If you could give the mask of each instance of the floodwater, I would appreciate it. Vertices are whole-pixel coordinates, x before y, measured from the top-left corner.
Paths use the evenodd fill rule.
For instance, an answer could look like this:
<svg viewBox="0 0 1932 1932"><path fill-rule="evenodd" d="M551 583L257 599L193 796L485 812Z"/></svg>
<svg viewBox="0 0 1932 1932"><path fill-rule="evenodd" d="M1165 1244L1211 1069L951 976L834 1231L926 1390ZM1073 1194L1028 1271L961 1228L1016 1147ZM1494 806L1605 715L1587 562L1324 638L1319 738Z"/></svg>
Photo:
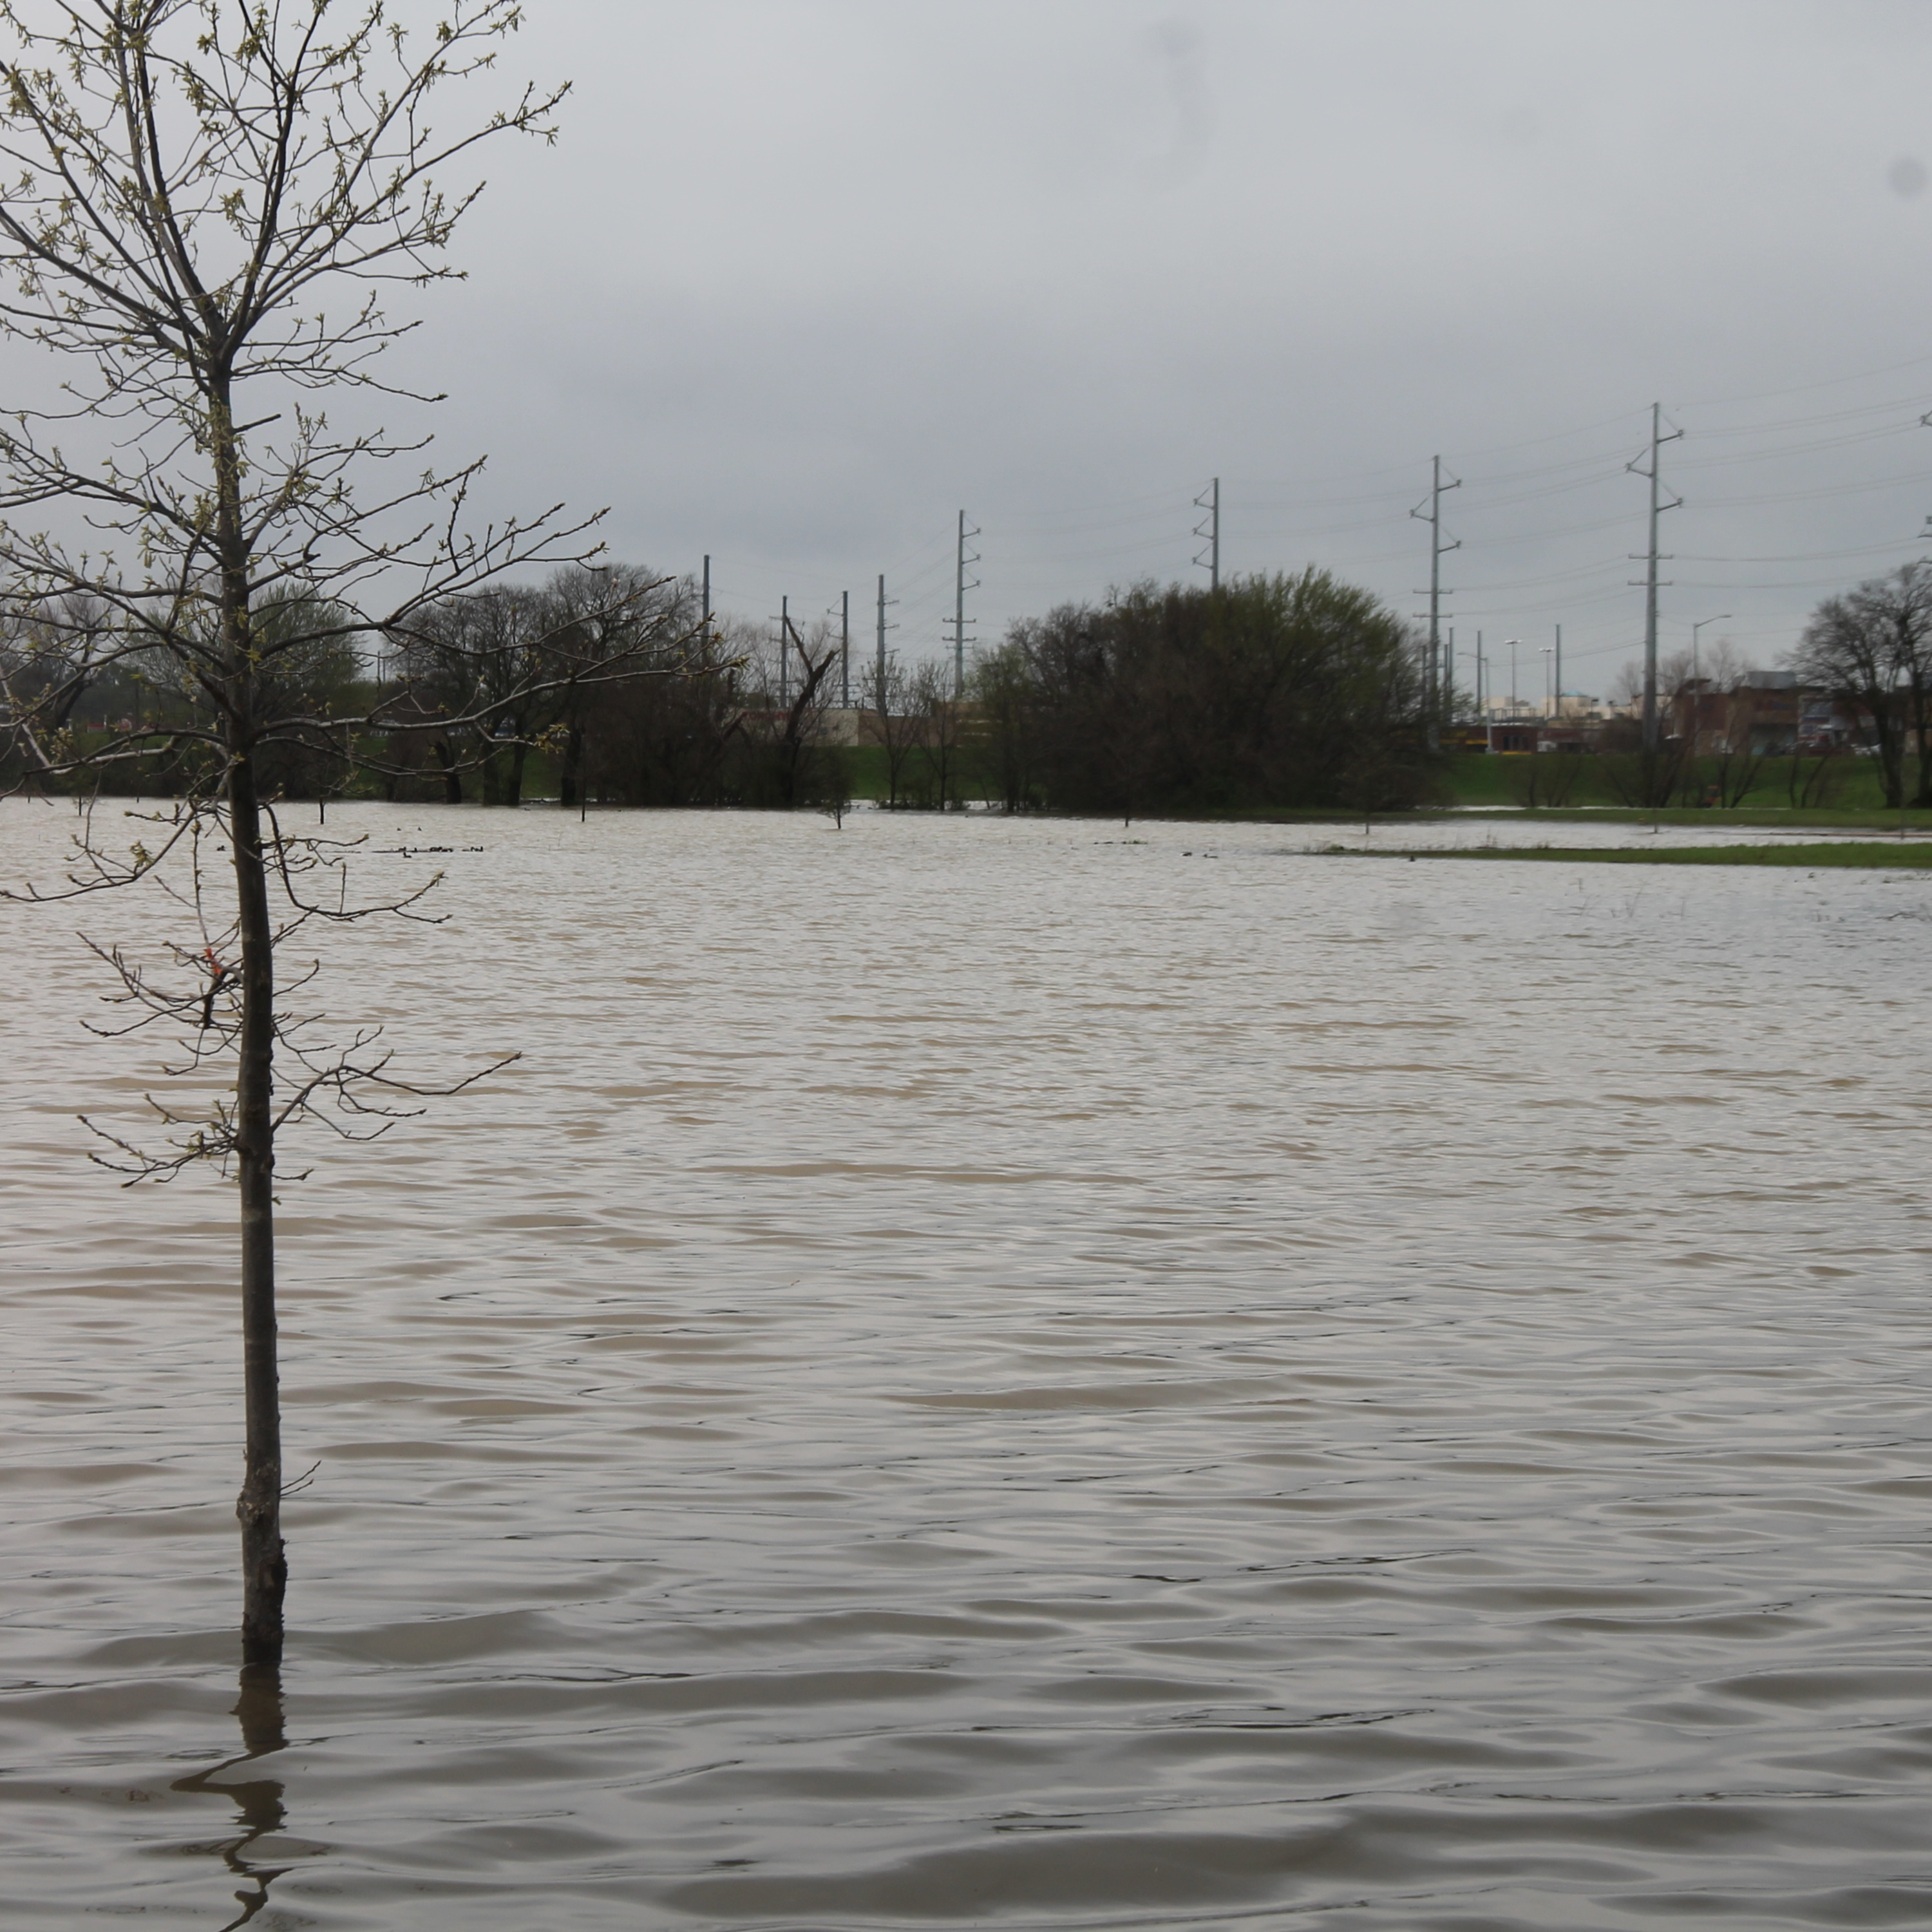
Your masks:
<svg viewBox="0 0 1932 1932"><path fill-rule="evenodd" d="M518 1066L366 1147L306 1142L282 1197L289 1454L292 1640L281 1682L237 1688L234 1579L239 1388L228 1194L208 1178L128 1193L85 1161L80 1112L133 1132L165 1042L90 1038L104 979L75 930L146 952L182 924L154 896L0 914L5 1064L0 1920L19 1932L100 1924L367 1932L1221 1926L1383 1932L1932 1924L1932 1331L1926 1149L1932 876L1406 862L1304 856L1301 830L930 818L334 809L371 892L443 872L442 923L328 934L315 1009L388 1025L404 1067L434 1078L520 1050ZM64 807L0 809L0 871L47 874L74 824Z"/></svg>

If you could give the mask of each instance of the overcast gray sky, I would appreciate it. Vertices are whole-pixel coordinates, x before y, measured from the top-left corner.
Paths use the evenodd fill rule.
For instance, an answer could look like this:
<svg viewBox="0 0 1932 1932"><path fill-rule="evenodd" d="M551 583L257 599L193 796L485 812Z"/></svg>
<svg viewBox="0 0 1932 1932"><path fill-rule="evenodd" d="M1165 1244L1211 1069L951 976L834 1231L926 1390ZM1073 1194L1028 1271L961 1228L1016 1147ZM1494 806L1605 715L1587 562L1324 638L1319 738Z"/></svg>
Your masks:
<svg viewBox="0 0 1932 1932"><path fill-rule="evenodd" d="M490 191L458 243L472 280L432 296L416 348L452 395L436 424L444 457L487 449L498 503L608 503L618 556L681 571L710 552L721 607L751 616L826 609L848 589L867 642L875 574L887 572L902 651L939 650L959 509L981 526L976 633L1139 577L1194 577L1192 497L1220 475L1228 570L1330 566L1413 613L1426 575L1425 530L1408 518L1438 452L1465 486L1446 500L1457 650L1520 637L1524 694L1541 695L1540 647L1563 623L1570 687L1597 692L1641 641L1644 483L1626 472L1659 400L1683 432L1664 469L1686 506L1666 518L1666 647L1699 618L1766 663L1789 644L1819 595L1916 555L1932 484L1932 7L1924 0L535 0L509 58L531 74L575 81L556 146L493 153Z"/></svg>

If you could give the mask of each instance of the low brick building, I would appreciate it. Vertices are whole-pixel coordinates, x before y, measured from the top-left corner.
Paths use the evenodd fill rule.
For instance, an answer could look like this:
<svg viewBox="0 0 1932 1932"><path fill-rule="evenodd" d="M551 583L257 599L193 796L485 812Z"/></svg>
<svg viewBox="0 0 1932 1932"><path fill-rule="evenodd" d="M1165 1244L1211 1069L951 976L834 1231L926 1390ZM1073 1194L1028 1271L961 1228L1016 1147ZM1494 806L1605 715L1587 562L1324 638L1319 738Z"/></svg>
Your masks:
<svg viewBox="0 0 1932 1932"><path fill-rule="evenodd" d="M1778 754L1798 749L1812 752L1867 742L1869 721L1822 688L1804 685L1793 670L1754 670L1743 674L1726 690L1708 679L1688 684L1670 700L1666 711L1665 732L1672 738L1689 740L1695 755Z"/></svg>

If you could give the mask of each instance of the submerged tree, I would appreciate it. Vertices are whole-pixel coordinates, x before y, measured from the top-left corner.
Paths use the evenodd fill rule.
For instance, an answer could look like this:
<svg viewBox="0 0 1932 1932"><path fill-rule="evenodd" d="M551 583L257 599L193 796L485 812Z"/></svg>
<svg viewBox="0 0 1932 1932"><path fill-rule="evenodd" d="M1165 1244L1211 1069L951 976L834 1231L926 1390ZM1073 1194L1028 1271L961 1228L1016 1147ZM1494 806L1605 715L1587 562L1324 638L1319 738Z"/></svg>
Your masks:
<svg viewBox="0 0 1932 1932"><path fill-rule="evenodd" d="M629 641L643 640L634 674L598 694L597 703L583 708L575 728L580 732L584 790L599 799L629 805L686 807L717 804L725 796L731 758L740 747L742 709L734 688L746 660L732 626L703 617L699 586L689 578L658 580L638 606ZM661 667L674 675L652 674Z"/></svg>
<svg viewBox="0 0 1932 1932"><path fill-rule="evenodd" d="M740 712L735 736L739 754L733 789L737 802L790 809L849 800L849 772L842 746L835 742L828 716L837 688L833 674L842 661L841 633L824 619L801 632L787 615L769 646L748 650L741 664L750 702Z"/></svg>
<svg viewBox="0 0 1932 1932"><path fill-rule="evenodd" d="M379 1130L400 1085L370 1036L321 1052L278 1004L276 944L306 922L362 916L338 881L318 894L318 872L342 856L285 832L268 788L291 758L355 757L424 710L409 679L387 682L360 717L316 706L309 670L364 637L416 638L428 612L514 566L581 556L580 532L551 512L466 534L466 497L481 465L401 477L421 444L329 422L323 399L407 396L377 379L374 358L408 327L385 314L380 288L444 279L452 231L478 190L437 184L478 142L502 133L548 136L562 90L512 89L458 132L438 132L430 116L447 88L484 74L519 16L515 0L449 0L443 17L407 31L374 0L349 11L326 0L1 0L0 328L68 362L59 404L0 419L0 592L9 609L5 721L19 760L41 781L78 782L171 752L182 794L147 840L118 854L90 839L64 890L81 893L127 885L219 852L229 878L218 907L208 870L191 866L200 927L167 980L112 952L136 1018L182 1022L195 1060L225 1053L232 1082L224 1100L153 1150L127 1150L138 1178L212 1158L238 1182L248 1444L241 1498L244 1658L260 1666L280 1657L284 1590L273 1198L278 1131L319 1112L345 1132L371 1114ZM83 734L71 722L80 685L114 674L136 679L154 705ZM474 652L439 722L464 729L507 701L487 648ZM522 686L570 682L580 668L551 658L514 674ZM23 512L64 505L73 539L23 526Z"/></svg>
<svg viewBox="0 0 1932 1932"><path fill-rule="evenodd" d="M940 811L962 801L962 770L970 748L968 706L956 694L956 682L943 662L928 662L920 665L910 681L910 705L916 729L916 749L927 785L928 800Z"/></svg>
<svg viewBox="0 0 1932 1932"><path fill-rule="evenodd" d="M920 721L911 714L910 679L894 656L871 664L862 676L861 691L862 708L871 714L872 733L880 748L885 767L887 807L896 808L904 802L908 764L922 728Z"/></svg>

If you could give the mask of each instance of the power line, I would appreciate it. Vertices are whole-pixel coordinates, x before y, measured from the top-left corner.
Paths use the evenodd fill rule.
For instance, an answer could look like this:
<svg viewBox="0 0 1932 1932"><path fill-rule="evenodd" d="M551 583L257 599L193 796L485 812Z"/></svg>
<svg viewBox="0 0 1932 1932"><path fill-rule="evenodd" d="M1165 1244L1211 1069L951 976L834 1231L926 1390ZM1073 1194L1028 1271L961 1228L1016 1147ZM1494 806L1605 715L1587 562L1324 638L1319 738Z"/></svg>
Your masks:
<svg viewBox="0 0 1932 1932"><path fill-rule="evenodd" d="M1539 500L1606 489L1629 470L1654 483L1643 587L1646 640L1660 621L1658 518L1678 502L1654 475L1662 444L1686 434L1663 424L1660 404L1652 405L1650 442L1636 464L1621 466L1587 447L1556 460L1534 459L1567 437L1581 441L1597 424L1488 446L1475 457L1512 465L1484 473L1480 466L1451 478L1432 458L1430 496L1414 511L1387 480L1402 473L1395 468L1253 483L1238 491L1238 525L1223 527L1220 476L1193 500L1204 520L1193 529L1200 554L1183 550L1168 492L1098 499L1079 512L1003 534L1003 578L1016 549L1036 576L1059 567L1111 582L1202 567L1219 589L1221 539L1231 533L1354 572L1386 597L1399 588L1392 567L1409 553L1395 526L1406 513L1431 522L1430 682L1438 706L1456 688L1456 661L1442 644L1446 597L1468 618L1478 599L1484 612L1521 614L1604 606L1617 593L1610 562L1536 568L1594 547L1574 540L1625 526L1626 512L1526 528L1518 514ZM1744 567L1760 573L1751 581L1710 587L1771 602L1823 585L1826 580L1768 575L1777 566L1916 554L1922 544L1901 530L1898 542L1846 542L1892 521L1886 496L1926 488L1928 478L1911 472L1871 477L1862 454L1814 464L1918 430L1919 404L1905 421L1906 399L1853 403L1840 386L1866 379L1852 376L1766 394L1775 398L1837 388L1838 407L1793 407L1756 422L1737 421L1759 398L1726 399L1730 418L1706 430L1695 428L1678 468L1727 482L1730 494L1695 493L1700 532L1707 541L1770 537L1782 519L1760 531L1748 513L1759 508L1847 499L1843 514L1823 512L1808 536L1826 546L1804 551L1682 554L1687 566ZM973 640L968 596L978 589L976 527L962 511L950 547L937 534L908 553L899 581L907 601L908 634L938 634L953 658L955 692L963 691L964 645ZM1440 557L1460 544L1442 529L1439 487L1463 488L1467 539L1507 574L1514 554L1535 573L1462 585L1453 594L1441 584ZM741 574L740 592L770 597L784 579L754 568ZM780 620L781 674L789 685L788 597ZM706 554L700 592L705 608L717 597ZM1798 483L1807 465L1802 488L1764 488L1774 481ZM1928 357L1894 367L1920 370L1932 362ZM1852 481L1826 482L1834 470L1849 470ZM1591 648L1580 638L1570 648L1573 658ZM950 562L952 596L940 588ZM822 580L814 572L807 592L818 592ZM1561 505L1574 515L1588 505Z"/></svg>
<svg viewBox="0 0 1932 1932"><path fill-rule="evenodd" d="M1873 370L1826 379L1815 382L1742 396L1702 399L1685 407L1721 407L1736 404L1773 400L1783 396L1811 393L1820 389L1844 386L1932 364L1932 356L1922 356Z"/></svg>

